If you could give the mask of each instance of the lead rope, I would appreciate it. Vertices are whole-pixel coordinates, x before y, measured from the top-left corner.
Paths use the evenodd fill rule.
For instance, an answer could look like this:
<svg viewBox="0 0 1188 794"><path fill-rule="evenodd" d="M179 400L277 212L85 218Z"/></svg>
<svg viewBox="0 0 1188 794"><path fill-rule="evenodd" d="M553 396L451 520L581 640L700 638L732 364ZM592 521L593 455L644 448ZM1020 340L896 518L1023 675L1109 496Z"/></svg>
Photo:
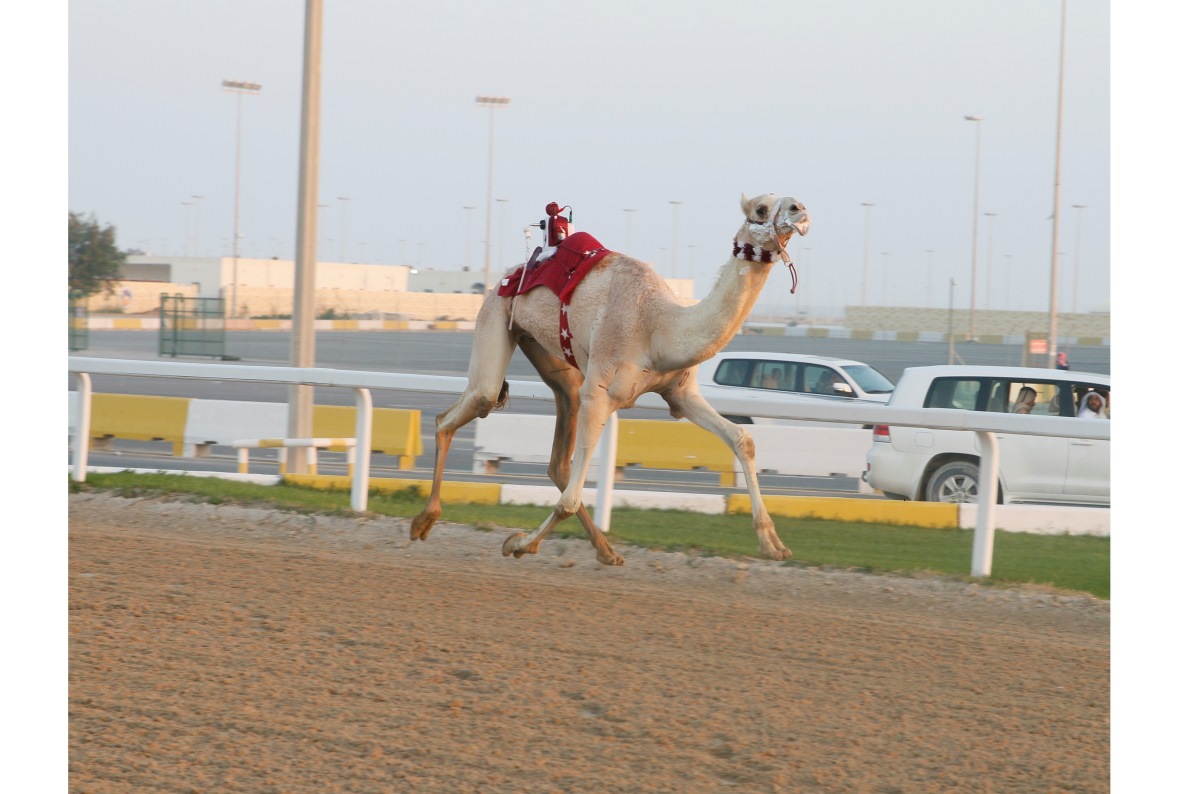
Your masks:
<svg viewBox="0 0 1188 794"><path fill-rule="evenodd" d="M783 243L779 238L777 233L775 236L779 254L784 263L788 268L792 283L790 293L794 295L798 284L798 276L793 261L787 252ZM773 223L773 233L775 232Z"/></svg>

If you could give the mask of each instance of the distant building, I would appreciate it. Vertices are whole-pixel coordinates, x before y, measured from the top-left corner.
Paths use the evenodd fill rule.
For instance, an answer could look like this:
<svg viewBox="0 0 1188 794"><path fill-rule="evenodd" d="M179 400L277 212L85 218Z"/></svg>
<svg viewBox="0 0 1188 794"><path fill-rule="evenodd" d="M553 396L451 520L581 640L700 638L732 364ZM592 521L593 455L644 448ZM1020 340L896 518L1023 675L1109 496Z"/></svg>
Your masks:
<svg viewBox="0 0 1188 794"><path fill-rule="evenodd" d="M229 292L233 283L238 287L253 289L294 289L295 265L292 260L248 258L240 257L237 264L232 257L202 257L130 255L121 271L121 278L126 280L153 281L175 284L196 285L199 297L222 298L224 288ZM410 291L409 274L413 269L408 266L318 262L315 289L379 291Z"/></svg>

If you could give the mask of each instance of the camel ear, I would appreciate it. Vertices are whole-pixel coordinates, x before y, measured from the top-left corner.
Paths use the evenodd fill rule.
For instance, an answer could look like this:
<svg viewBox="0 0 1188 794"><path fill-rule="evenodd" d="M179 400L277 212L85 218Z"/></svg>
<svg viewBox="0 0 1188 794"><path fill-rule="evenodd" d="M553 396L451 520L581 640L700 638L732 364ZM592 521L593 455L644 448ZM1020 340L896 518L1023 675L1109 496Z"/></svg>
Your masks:
<svg viewBox="0 0 1188 794"><path fill-rule="evenodd" d="M750 218L750 211L753 204L753 200L748 198L746 194L742 192L741 196L741 200L740 204L744 215Z"/></svg>

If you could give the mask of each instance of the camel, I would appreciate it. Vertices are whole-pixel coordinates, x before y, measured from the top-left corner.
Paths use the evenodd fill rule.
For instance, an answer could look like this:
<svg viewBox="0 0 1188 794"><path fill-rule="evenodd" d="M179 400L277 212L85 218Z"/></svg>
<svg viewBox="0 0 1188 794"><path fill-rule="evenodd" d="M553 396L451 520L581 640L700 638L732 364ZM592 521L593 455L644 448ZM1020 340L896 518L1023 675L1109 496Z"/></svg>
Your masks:
<svg viewBox="0 0 1188 794"><path fill-rule="evenodd" d="M631 407L642 393L654 392L667 402L672 417L685 418L713 433L730 446L741 465L752 506L752 518L762 555L778 560L791 559L760 496L754 464L754 442L746 429L722 417L698 392L696 367L720 351L739 330L753 306L777 257L789 263L784 247L794 233L807 234L811 222L804 205L795 199L768 194L752 199L743 194L740 204L745 220L734 238L733 255L720 270L714 289L696 305L682 306L652 266L614 251L600 259L573 291L567 307L551 289L538 287L511 299L492 291L484 300L476 320L466 389L458 400L436 418L436 457L431 491L425 509L412 520L409 538L425 540L441 513L440 492L446 455L455 433L466 424L506 405L508 394L505 373L517 345L555 394L557 414L548 476L562 493L551 514L533 533L512 533L501 547L504 557L537 553L540 543L560 522L576 514L594 548L598 562L616 567L624 562L591 519L581 496L595 446L611 412ZM567 309L567 328L561 315Z"/></svg>

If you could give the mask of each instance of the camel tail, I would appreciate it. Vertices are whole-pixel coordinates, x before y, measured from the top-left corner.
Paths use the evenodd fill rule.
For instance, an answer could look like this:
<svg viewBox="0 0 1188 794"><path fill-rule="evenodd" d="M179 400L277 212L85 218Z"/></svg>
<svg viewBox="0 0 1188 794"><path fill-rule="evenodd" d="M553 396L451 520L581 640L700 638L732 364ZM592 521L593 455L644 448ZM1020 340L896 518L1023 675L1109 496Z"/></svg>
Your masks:
<svg viewBox="0 0 1188 794"><path fill-rule="evenodd" d="M509 385L507 381L503 381L501 389L497 398L491 410L501 410L508 404L509 398Z"/></svg>

